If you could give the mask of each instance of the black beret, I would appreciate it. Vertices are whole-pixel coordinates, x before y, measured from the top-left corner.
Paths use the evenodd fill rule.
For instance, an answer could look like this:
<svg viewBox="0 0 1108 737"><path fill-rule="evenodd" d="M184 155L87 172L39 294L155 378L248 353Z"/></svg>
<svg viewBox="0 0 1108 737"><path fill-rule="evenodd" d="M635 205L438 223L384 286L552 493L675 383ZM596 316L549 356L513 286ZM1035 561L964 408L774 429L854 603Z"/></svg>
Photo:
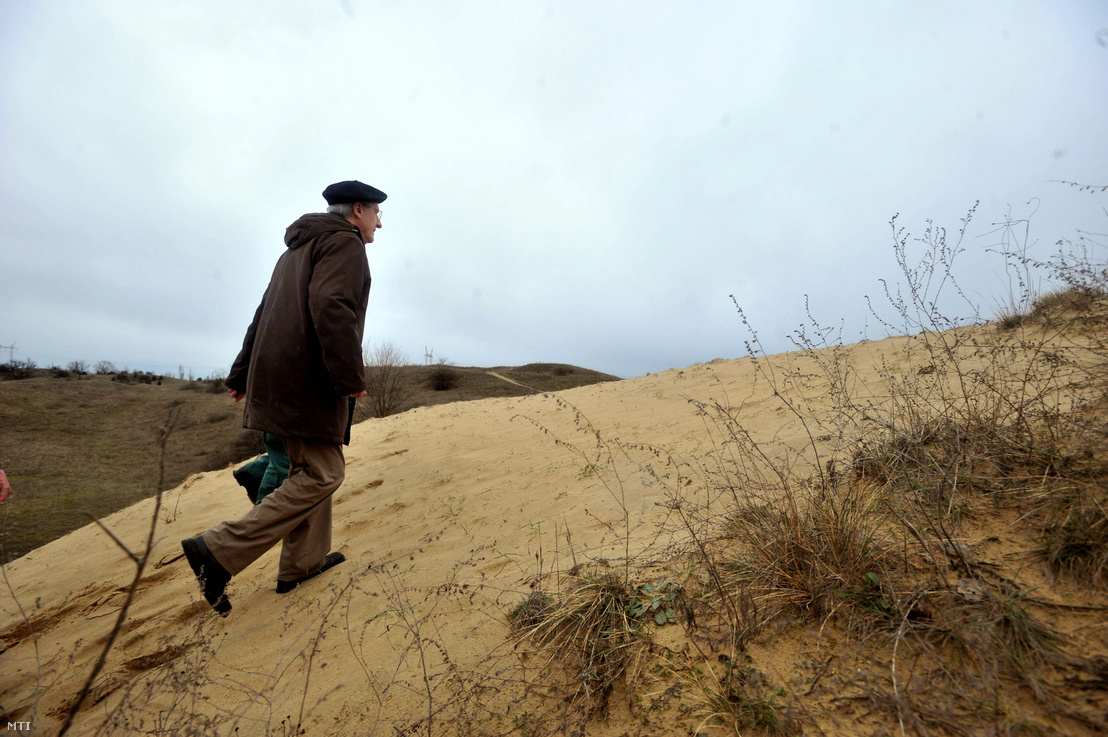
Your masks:
<svg viewBox="0 0 1108 737"><path fill-rule="evenodd" d="M387 194L371 186L356 180L351 180L332 184L325 188L322 194L329 205L360 202L379 203L385 201Z"/></svg>

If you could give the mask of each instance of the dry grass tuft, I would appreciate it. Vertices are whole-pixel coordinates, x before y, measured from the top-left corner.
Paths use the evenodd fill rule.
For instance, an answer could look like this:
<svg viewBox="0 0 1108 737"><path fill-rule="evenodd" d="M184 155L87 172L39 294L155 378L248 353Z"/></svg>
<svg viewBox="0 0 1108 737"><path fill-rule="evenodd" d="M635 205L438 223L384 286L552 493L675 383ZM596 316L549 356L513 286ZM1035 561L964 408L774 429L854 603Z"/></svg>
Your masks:
<svg viewBox="0 0 1108 737"><path fill-rule="evenodd" d="M554 606L554 602L550 595L540 589L535 589L508 613L508 620L513 633L517 635L525 635L539 628L543 625Z"/></svg>
<svg viewBox="0 0 1108 737"><path fill-rule="evenodd" d="M1063 483L1052 485L1030 495L1033 506L1030 513L1038 529L1040 546L1037 551L1047 562L1054 572L1071 576L1081 583L1092 586L1102 586L1108 582L1108 486L1102 476L1096 483Z"/></svg>
<svg viewBox="0 0 1108 737"><path fill-rule="evenodd" d="M645 643L639 620L630 613L634 604L634 592L621 576L608 572L592 572L573 580L565 591L554 600L542 593L533 593L512 611L511 620L518 637L528 639L549 649L572 672L575 685L570 695L572 699L583 698L603 709L615 683L624 672L629 661L641 650Z"/></svg>
<svg viewBox="0 0 1108 737"><path fill-rule="evenodd" d="M1034 300L1032 304L1031 317L1042 322L1054 322L1069 318L1087 317L1091 313L1097 310L1102 310L1108 299L1108 294L1101 285L1083 284L1076 284L1058 290L1049 292Z"/></svg>
<svg viewBox="0 0 1108 737"><path fill-rule="evenodd" d="M726 511L721 536L726 543L729 586L737 589L746 588L762 599L819 617L827 614L851 597L867 597L872 588L875 577L882 577L892 554L888 521L883 510L883 489L879 486L868 484L838 484L827 488L815 488L774 498L748 499Z"/></svg>
<svg viewBox="0 0 1108 737"><path fill-rule="evenodd" d="M772 686L764 674L751 667L741 667L729 658L724 664L724 673L720 675L710 668L707 673L694 675L693 679L703 700L702 711L707 713L701 725L712 723L728 727L736 734L758 733L770 737L795 733L795 719L785 705L786 690L782 688Z"/></svg>

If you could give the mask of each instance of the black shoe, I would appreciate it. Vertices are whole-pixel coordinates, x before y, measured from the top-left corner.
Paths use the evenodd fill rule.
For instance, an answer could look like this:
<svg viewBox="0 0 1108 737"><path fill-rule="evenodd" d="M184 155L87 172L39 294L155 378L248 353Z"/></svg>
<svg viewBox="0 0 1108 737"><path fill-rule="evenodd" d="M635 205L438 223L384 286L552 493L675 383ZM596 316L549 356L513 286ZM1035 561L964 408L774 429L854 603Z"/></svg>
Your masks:
<svg viewBox="0 0 1108 737"><path fill-rule="evenodd" d="M234 470L232 474L237 483L244 487L252 505L256 504L260 485L260 481L253 478L245 472L246 467L244 466Z"/></svg>
<svg viewBox="0 0 1108 737"><path fill-rule="evenodd" d="M228 615L232 607L224 592L231 576L212 555L200 536L181 541L182 548L202 590L204 597L217 613L224 617Z"/></svg>
<svg viewBox="0 0 1108 737"><path fill-rule="evenodd" d="M295 581L285 581L278 579L276 590L278 594L284 594L292 591L299 585L304 582L345 561L344 555L340 552L332 552L327 555L321 568L315 572L305 577Z"/></svg>

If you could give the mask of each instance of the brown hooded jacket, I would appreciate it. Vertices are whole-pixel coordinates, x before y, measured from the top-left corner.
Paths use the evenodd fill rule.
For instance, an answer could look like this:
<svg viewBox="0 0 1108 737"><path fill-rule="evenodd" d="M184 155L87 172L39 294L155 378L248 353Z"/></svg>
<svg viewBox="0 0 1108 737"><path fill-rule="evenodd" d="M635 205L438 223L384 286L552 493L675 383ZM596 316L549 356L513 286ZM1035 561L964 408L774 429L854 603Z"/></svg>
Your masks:
<svg viewBox="0 0 1108 737"><path fill-rule="evenodd" d="M338 214L307 214L289 226L284 239L288 250L281 256L225 384L228 388L245 393L244 426L278 435L347 443L350 418L347 397L365 390L361 345L371 280L364 244L357 228Z"/></svg>

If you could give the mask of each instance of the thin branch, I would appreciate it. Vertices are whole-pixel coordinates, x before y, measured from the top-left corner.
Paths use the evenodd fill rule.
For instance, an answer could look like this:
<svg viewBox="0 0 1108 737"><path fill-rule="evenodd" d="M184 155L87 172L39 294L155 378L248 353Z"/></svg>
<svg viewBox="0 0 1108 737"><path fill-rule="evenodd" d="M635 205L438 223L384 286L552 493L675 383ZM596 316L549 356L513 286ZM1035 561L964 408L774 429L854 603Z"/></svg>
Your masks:
<svg viewBox="0 0 1108 737"><path fill-rule="evenodd" d="M77 698L71 706L64 723L58 733L58 737L63 737L69 730L77 714L90 692L93 684L103 668L110 652L122 628L155 541L155 533L162 501L164 486L166 444L178 417L178 404L174 404L168 411L165 423L158 430L159 456L159 476L150 528L142 555L137 556L108 531L112 539L125 550L136 564L136 571L115 623L93 669L87 678ZM98 522L102 529L108 530Z"/></svg>
<svg viewBox="0 0 1108 737"><path fill-rule="evenodd" d="M82 515L88 518L98 526L104 533L108 535L111 540L137 565L141 562L139 557L134 554L117 536L94 515L90 512L86 510L81 512Z"/></svg>

